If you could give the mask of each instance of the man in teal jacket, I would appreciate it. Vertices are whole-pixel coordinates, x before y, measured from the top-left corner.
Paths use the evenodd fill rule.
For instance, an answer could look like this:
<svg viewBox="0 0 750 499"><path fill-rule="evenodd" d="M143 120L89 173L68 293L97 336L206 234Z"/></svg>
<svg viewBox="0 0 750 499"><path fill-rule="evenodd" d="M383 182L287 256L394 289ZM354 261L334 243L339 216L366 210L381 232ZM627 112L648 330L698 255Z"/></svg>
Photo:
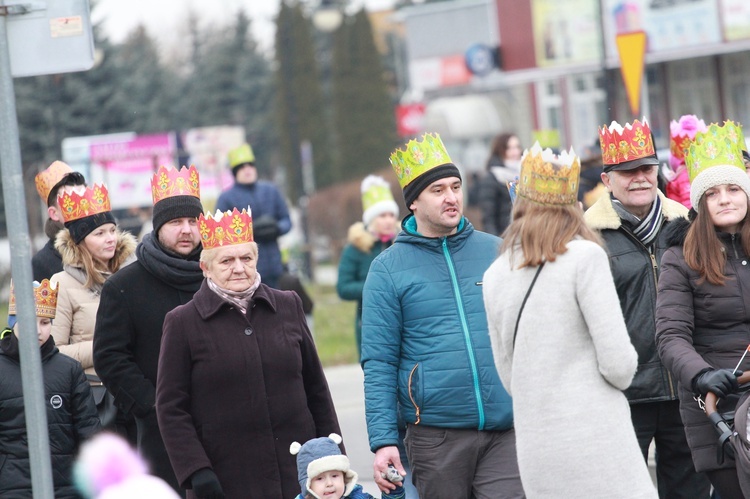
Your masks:
<svg viewBox="0 0 750 499"><path fill-rule="evenodd" d="M390 157L411 214L402 221L403 229L392 246L374 259L363 290L362 364L365 376L366 414L371 451L375 452L374 479L384 493L394 487L382 477L390 463L403 473L397 448L399 412L407 424L405 444L413 472L413 480L422 498L450 497L454 498L489 497L517 498L524 496L517 466L511 399L502 387L493 361L482 295L482 275L498 254L500 238L478 231L462 216L463 196L461 176L437 135L425 134L420 141L410 141L405 150L396 150Z"/></svg>

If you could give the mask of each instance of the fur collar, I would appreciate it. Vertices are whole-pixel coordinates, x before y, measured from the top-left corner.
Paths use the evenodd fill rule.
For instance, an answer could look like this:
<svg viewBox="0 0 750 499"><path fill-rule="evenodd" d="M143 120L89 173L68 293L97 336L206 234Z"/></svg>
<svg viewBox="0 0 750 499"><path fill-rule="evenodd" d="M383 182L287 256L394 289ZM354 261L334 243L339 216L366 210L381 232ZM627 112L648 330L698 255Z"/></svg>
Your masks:
<svg viewBox="0 0 750 499"><path fill-rule="evenodd" d="M600 197L598 201L591 206L585 213L585 220L591 229L602 231L606 229L616 230L621 227L622 221L612 205L611 197L607 194ZM661 198L662 206L662 210L665 220L670 221L687 217L688 209L683 205L664 196L661 191L657 191L657 195Z"/></svg>
<svg viewBox="0 0 750 499"><path fill-rule="evenodd" d="M362 222L358 222L349 227L348 233L348 242L354 246L355 248L364 253L369 253L372 249L377 239L367 230Z"/></svg>
<svg viewBox="0 0 750 499"><path fill-rule="evenodd" d="M73 240L68 229L64 229L58 232L55 242L55 247L61 255L63 264L69 266L82 268L83 264L81 246L77 245ZM137 243L136 238L128 232L121 232L118 228L117 233L117 243L114 257L119 262L120 267L129 260L133 259Z"/></svg>

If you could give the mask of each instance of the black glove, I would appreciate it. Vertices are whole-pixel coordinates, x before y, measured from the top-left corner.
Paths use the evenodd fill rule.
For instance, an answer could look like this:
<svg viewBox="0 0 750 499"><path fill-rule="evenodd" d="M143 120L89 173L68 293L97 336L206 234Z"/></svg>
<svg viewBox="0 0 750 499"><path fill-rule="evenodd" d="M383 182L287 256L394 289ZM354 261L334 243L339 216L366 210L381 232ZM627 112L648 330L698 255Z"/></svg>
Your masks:
<svg viewBox="0 0 750 499"><path fill-rule="evenodd" d="M190 480L193 492L198 499L224 499L225 497L217 476L210 468L203 468L192 475Z"/></svg>
<svg viewBox="0 0 750 499"><path fill-rule="evenodd" d="M263 215L258 218L253 220L253 236L256 241L263 242L275 241L279 237L280 233L276 219L270 215Z"/></svg>
<svg viewBox="0 0 750 499"><path fill-rule="evenodd" d="M729 369L719 369L717 370L710 370L698 375L693 382L694 391L704 396L709 392L715 393L718 397L723 398L732 393L736 392L739 387L737 378L743 374L742 370L733 372Z"/></svg>

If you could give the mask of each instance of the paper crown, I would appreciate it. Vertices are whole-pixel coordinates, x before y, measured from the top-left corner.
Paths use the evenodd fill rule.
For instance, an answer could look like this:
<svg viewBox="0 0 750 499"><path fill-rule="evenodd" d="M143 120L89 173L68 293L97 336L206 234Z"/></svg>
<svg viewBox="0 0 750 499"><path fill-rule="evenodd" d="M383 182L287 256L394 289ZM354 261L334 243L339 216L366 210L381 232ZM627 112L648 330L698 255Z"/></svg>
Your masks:
<svg viewBox="0 0 750 499"><path fill-rule="evenodd" d="M600 143L604 165L615 165L656 155L649 125L644 117L643 122L636 120L631 124L626 122L625 127L614 121L608 126L602 126L599 130Z"/></svg>
<svg viewBox="0 0 750 499"><path fill-rule="evenodd" d="M518 196L545 205L567 205L575 203L577 199L580 171L580 160L571 147L569 152L564 151L558 156L549 149L542 149L537 141L531 149L524 151L521 162L520 176L516 188Z"/></svg>
<svg viewBox="0 0 750 499"><path fill-rule="evenodd" d="M705 122L694 115L682 115L678 121L672 120L670 123L670 156L681 163L684 162L687 151L691 142L695 137L698 132L705 132L707 129Z"/></svg>
<svg viewBox="0 0 750 499"><path fill-rule="evenodd" d="M419 176L436 167L446 164L453 164L447 152L443 143L438 134L425 133L420 140L415 139L411 140L406 144L405 149L397 149L390 155L390 161L402 188L406 186Z"/></svg>
<svg viewBox="0 0 750 499"><path fill-rule="evenodd" d="M46 169L37 174L35 178L35 183L37 191L40 197L45 204L47 203L50 192L54 186L62 180L65 175L73 171L68 164L61 161L55 161Z"/></svg>
<svg viewBox="0 0 750 499"><path fill-rule="evenodd" d="M226 246L253 242L253 238L252 217L250 212L244 209L240 213L235 207L232 211L222 212L217 210L213 217L210 213L199 215L198 220L199 230L204 250L209 249Z"/></svg>
<svg viewBox="0 0 750 499"><path fill-rule="evenodd" d="M82 195L75 191L69 193L63 192L58 195L58 202L64 222L69 222L89 216L111 211L107 187L102 184L96 184L92 187L85 187Z"/></svg>
<svg viewBox="0 0 750 499"><path fill-rule="evenodd" d="M249 144L246 143L236 148L231 150L228 155L229 159L229 167L233 168L240 165L248 163L254 164L255 160L254 152Z"/></svg>
<svg viewBox="0 0 750 499"><path fill-rule="evenodd" d="M192 196L200 199L199 175L194 165L192 165L188 168L184 166L179 170L170 166L161 166L153 176L151 180L151 184L153 204L170 197L179 196Z"/></svg>
<svg viewBox="0 0 750 499"><path fill-rule="evenodd" d="M33 282L36 313L36 317L54 318L56 314L57 300L59 288L58 283L51 283L49 280L45 279L40 282L36 281ZM13 283L11 279L8 312L8 316L16 316L16 301Z"/></svg>
<svg viewBox="0 0 750 499"><path fill-rule="evenodd" d="M713 123L709 125L707 131L697 133L694 140L689 145L685 159L690 183L702 172L709 168L716 166L736 166L744 172L745 168L742 155L742 151L745 146L744 136L740 125L732 121L725 121L723 125Z"/></svg>

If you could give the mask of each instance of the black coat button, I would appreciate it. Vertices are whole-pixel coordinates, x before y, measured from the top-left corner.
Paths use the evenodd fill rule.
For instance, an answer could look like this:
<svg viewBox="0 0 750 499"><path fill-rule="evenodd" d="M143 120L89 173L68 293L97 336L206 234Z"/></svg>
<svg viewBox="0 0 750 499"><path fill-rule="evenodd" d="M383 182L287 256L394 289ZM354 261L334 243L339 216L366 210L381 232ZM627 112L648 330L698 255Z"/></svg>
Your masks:
<svg viewBox="0 0 750 499"><path fill-rule="evenodd" d="M249 336L250 335L253 333L253 329L251 327L247 327L244 331L245 335Z"/></svg>

